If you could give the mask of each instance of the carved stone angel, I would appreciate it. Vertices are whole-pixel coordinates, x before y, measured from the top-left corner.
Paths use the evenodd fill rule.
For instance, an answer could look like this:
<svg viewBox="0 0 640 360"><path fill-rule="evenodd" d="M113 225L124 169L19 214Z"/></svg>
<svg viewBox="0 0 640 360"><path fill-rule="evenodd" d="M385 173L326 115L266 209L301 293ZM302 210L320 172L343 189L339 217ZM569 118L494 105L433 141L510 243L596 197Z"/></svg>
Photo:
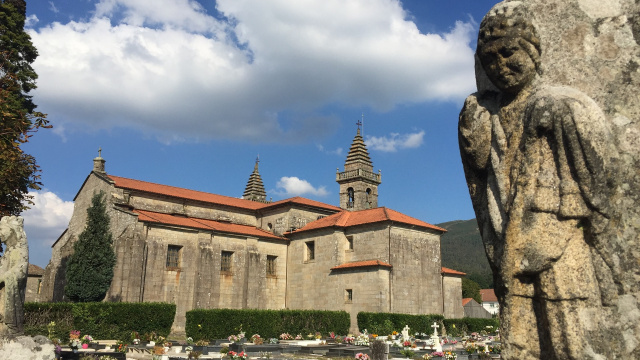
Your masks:
<svg viewBox="0 0 640 360"><path fill-rule="evenodd" d="M603 112L593 100L578 90L569 87L543 85L540 79L540 39L519 1L496 5L481 23L476 56L484 72L497 90L479 92L468 97L460 114L459 135L461 154L470 193L486 251L493 269L497 295L500 299L505 359L584 359L585 312L596 309L615 295L611 271L603 254L600 235L608 223L609 212L607 203L613 164L616 154Z"/></svg>

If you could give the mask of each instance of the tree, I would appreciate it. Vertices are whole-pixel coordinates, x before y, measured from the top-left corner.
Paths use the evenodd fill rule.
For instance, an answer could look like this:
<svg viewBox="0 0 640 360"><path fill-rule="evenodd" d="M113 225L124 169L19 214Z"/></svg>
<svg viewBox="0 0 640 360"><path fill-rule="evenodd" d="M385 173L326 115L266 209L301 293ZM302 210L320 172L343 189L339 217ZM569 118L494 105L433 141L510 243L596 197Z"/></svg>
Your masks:
<svg viewBox="0 0 640 360"><path fill-rule="evenodd" d="M480 292L480 287L477 283L472 280L462 277L462 298L472 298L478 302L478 303L482 303L482 300Z"/></svg>
<svg viewBox="0 0 640 360"><path fill-rule="evenodd" d="M92 204L87 210L87 225L74 245L74 251L67 264L65 294L72 302L90 302L103 300L110 286L113 276L113 271L117 257L112 247L112 236L110 230L110 220L106 210L106 204L104 192L100 192L92 197Z"/></svg>
<svg viewBox="0 0 640 360"><path fill-rule="evenodd" d="M37 75L31 65L38 55L29 35L24 30L26 15L26 2L22 0L0 0L0 216L9 215L18 215L32 203L28 193L30 189L40 190L40 170L33 156L24 153L20 147L40 128L50 128L45 114L35 111L36 107L28 93L36 87Z"/></svg>

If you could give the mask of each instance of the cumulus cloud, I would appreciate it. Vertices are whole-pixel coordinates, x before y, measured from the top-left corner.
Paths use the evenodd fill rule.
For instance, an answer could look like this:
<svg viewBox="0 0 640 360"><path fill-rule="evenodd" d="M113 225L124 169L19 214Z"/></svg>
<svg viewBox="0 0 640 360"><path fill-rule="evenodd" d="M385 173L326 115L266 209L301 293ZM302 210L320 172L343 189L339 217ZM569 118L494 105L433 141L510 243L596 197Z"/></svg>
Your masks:
<svg viewBox="0 0 640 360"><path fill-rule="evenodd" d="M64 201L54 193L49 191L29 192L33 197L34 205L20 215L24 218L25 229L30 249L30 262L43 266L47 263L51 255L51 246L66 228L73 212L74 205L72 201Z"/></svg>
<svg viewBox="0 0 640 360"><path fill-rule="evenodd" d="M425 132L422 130L418 132L406 134L392 133L388 136L377 137L373 136L368 136L365 142L369 149L387 152L395 152L399 149L416 148L422 145Z"/></svg>
<svg viewBox="0 0 640 360"><path fill-rule="evenodd" d="M275 191L280 195L287 196L298 196L311 194L317 196L325 196L329 193L323 185L317 188L313 187L308 181L300 179L296 177L283 177L277 182L276 186L279 190Z"/></svg>
<svg viewBox="0 0 640 360"><path fill-rule="evenodd" d="M334 118L322 114L323 108L332 104L361 107L368 106L380 111L390 110L398 104L434 100L459 100L474 90L472 36L473 24L466 22L457 22L447 34L422 34L409 18L398 0L340 0L272 1L218 0L215 14L208 13L194 0L98 0L94 14L86 20L47 24L29 32L40 54L34 65L40 77L35 95L38 103L58 123L104 127L122 126L153 132L160 137L201 138L227 138L257 141L302 141L329 133L338 125Z"/></svg>

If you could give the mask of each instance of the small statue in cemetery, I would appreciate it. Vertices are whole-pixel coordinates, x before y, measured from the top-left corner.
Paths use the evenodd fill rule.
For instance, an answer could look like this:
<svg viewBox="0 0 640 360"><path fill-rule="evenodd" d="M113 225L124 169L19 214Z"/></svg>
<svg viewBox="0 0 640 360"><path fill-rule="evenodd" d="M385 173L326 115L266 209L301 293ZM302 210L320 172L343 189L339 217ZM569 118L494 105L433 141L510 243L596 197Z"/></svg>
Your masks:
<svg viewBox="0 0 640 360"><path fill-rule="evenodd" d="M410 335L409 334L409 328L406 324L401 333L402 335L402 341L410 341L411 339Z"/></svg>
<svg viewBox="0 0 640 360"><path fill-rule="evenodd" d="M610 219L609 199L611 192L617 154L602 110L591 98L574 88L544 84L541 80L541 41L522 1L510 1L496 5L484 18L480 27L476 54L482 70L495 88L481 91L468 97L460 114L459 127L460 149L469 190L487 255L496 275L496 293L500 299L503 327L502 339L505 345L505 359L583 359L585 348L583 315L600 307L610 294L611 275L600 250L605 246L602 234Z"/></svg>
<svg viewBox="0 0 640 360"><path fill-rule="evenodd" d="M23 330L23 320L24 316L23 309L27 276L28 260L28 248L26 235L23 229L23 218L15 216L5 216L0 221L0 241L5 248L4 252L0 258L0 336L13 336L21 334Z"/></svg>

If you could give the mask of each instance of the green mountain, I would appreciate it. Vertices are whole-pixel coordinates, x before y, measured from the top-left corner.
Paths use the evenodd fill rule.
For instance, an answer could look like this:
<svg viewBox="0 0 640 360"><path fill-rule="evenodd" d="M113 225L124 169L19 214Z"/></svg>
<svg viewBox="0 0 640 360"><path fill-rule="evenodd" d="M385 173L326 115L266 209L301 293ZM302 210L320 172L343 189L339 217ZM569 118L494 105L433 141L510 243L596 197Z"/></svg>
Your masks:
<svg viewBox="0 0 640 360"><path fill-rule="evenodd" d="M442 223L436 225L449 230L441 238L441 246L442 266L467 273L467 278L471 279L479 284L481 288L493 288L493 282L492 273L487 259L485 253L482 241L477 224L476 219L458 220Z"/></svg>

